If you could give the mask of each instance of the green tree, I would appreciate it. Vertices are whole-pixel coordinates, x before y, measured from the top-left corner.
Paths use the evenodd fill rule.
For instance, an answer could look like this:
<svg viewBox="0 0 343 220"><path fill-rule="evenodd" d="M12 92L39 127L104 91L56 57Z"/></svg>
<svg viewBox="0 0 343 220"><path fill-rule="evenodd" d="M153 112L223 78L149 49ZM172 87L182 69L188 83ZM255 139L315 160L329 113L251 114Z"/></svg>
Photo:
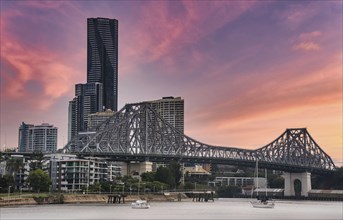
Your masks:
<svg viewBox="0 0 343 220"><path fill-rule="evenodd" d="M51 184L51 181L47 173L40 169L36 169L36 170L30 172L28 177L27 180L28 185L35 191L39 193L39 192L44 191L48 191Z"/></svg>
<svg viewBox="0 0 343 220"><path fill-rule="evenodd" d="M268 187L271 188L284 188L284 178L279 175L272 174L268 174Z"/></svg>
<svg viewBox="0 0 343 220"><path fill-rule="evenodd" d="M13 190L14 189L14 185L15 183L14 179L12 175L7 174L5 175L0 177L0 184L1 192L7 192L7 191L10 186L11 186Z"/></svg>
<svg viewBox="0 0 343 220"><path fill-rule="evenodd" d="M149 182L153 182L155 179L155 173L153 172L146 172L141 174L142 181Z"/></svg>
<svg viewBox="0 0 343 220"><path fill-rule="evenodd" d="M14 175L14 174L18 172L22 169L24 165L23 160L22 158L10 157L6 162L6 169L13 177Z"/></svg>
<svg viewBox="0 0 343 220"><path fill-rule="evenodd" d="M182 178L182 173L180 169L181 167L179 163L175 161L173 161L168 165L170 166L168 166L173 177L174 181L172 185L170 186L174 188L180 184L181 176Z"/></svg>
<svg viewBox="0 0 343 220"><path fill-rule="evenodd" d="M29 165L30 166L30 170L42 169L42 167L44 156L42 152L33 152L33 154L31 158L32 159Z"/></svg>
<svg viewBox="0 0 343 220"><path fill-rule="evenodd" d="M155 176L155 180L169 185L169 186L173 188L175 185L175 179L171 171L168 167L159 167L156 172Z"/></svg>

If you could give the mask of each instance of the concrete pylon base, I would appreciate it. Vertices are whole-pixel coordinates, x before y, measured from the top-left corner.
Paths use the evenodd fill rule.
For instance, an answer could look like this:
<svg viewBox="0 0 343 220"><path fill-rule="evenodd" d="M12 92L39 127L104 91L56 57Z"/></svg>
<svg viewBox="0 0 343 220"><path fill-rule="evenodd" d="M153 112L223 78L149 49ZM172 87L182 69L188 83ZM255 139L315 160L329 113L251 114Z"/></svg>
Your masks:
<svg viewBox="0 0 343 220"><path fill-rule="evenodd" d="M295 196L294 182L295 180L299 180L301 183L301 196L303 196L307 197L308 195L308 193L311 189L311 173L305 172L303 173L285 173L282 175L284 179L285 183L284 192L284 196Z"/></svg>

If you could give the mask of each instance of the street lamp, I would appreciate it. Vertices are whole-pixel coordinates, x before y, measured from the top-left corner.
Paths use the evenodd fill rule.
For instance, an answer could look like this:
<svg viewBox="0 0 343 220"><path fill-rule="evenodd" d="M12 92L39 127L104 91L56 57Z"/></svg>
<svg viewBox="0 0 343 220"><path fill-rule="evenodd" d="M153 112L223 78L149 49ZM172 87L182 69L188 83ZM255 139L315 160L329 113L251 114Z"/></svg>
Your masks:
<svg viewBox="0 0 343 220"><path fill-rule="evenodd" d="M124 194L124 187L126 185L122 182L120 182L119 185L122 185L122 194Z"/></svg>
<svg viewBox="0 0 343 220"><path fill-rule="evenodd" d="M10 192L10 188L13 186L9 186L8 189L8 205L10 202L9 203Z"/></svg>

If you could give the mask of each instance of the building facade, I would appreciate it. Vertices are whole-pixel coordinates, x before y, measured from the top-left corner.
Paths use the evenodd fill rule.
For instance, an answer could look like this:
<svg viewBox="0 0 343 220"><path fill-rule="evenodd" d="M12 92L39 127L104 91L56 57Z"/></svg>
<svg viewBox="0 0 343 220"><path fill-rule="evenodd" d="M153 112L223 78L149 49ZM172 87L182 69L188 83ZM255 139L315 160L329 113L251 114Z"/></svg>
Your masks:
<svg viewBox="0 0 343 220"><path fill-rule="evenodd" d="M117 111L118 99L118 22L116 19L100 18L87 18L87 84L75 84L75 98L69 102L68 115L68 141L72 140L80 132L88 131L88 115L103 111L106 109L110 109L113 111Z"/></svg>
<svg viewBox="0 0 343 220"><path fill-rule="evenodd" d="M106 109L108 110L102 112L98 112L91 114L88 115L88 130L90 131L94 131L97 127L98 126L103 123L115 114L116 112L113 111L109 109Z"/></svg>
<svg viewBox="0 0 343 220"><path fill-rule="evenodd" d="M183 134L184 132L184 100L180 97L163 97L162 99L151 101L148 102L152 104L152 107L160 116Z"/></svg>
<svg viewBox="0 0 343 220"><path fill-rule="evenodd" d="M104 88L103 99L105 109L110 109L117 112L118 98L118 20L105 18L88 18L87 21L87 83L102 83Z"/></svg>
<svg viewBox="0 0 343 220"><path fill-rule="evenodd" d="M75 84L75 98L69 102L68 115L68 139L69 141L81 131L86 131L88 126L88 116L89 114L102 111L103 107L103 87L102 83L88 83L84 84Z"/></svg>
<svg viewBox="0 0 343 220"><path fill-rule="evenodd" d="M52 183L52 190L73 191L80 191L85 190L91 185L101 182L112 182L121 176L121 163L117 162L109 162L104 160L100 158L90 158L80 159L76 157L76 155L54 154L48 156L50 161L48 170Z"/></svg>
<svg viewBox="0 0 343 220"><path fill-rule="evenodd" d="M19 128L18 147L18 152L33 152L52 153L57 150L57 128L52 125L45 123L38 125L27 124L23 122Z"/></svg>

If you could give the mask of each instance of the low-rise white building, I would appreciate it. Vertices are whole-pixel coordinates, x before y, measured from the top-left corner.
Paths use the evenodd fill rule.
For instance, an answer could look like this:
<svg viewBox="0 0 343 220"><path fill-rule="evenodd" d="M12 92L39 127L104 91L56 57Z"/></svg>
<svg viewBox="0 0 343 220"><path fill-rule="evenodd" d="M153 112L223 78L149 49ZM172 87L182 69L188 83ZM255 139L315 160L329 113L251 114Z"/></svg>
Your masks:
<svg viewBox="0 0 343 220"><path fill-rule="evenodd" d="M95 158L91 157L82 159L77 158L76 155L53 154L49 155L50 159L49 173L51 178L52 184L52 190L71 191L80 191L85 189L91 185L96 183L109 181L111 182L115 181L116 178L120 176L121 168L121 163L113 162L109 162L104 160L100 158Z"/></svg>

